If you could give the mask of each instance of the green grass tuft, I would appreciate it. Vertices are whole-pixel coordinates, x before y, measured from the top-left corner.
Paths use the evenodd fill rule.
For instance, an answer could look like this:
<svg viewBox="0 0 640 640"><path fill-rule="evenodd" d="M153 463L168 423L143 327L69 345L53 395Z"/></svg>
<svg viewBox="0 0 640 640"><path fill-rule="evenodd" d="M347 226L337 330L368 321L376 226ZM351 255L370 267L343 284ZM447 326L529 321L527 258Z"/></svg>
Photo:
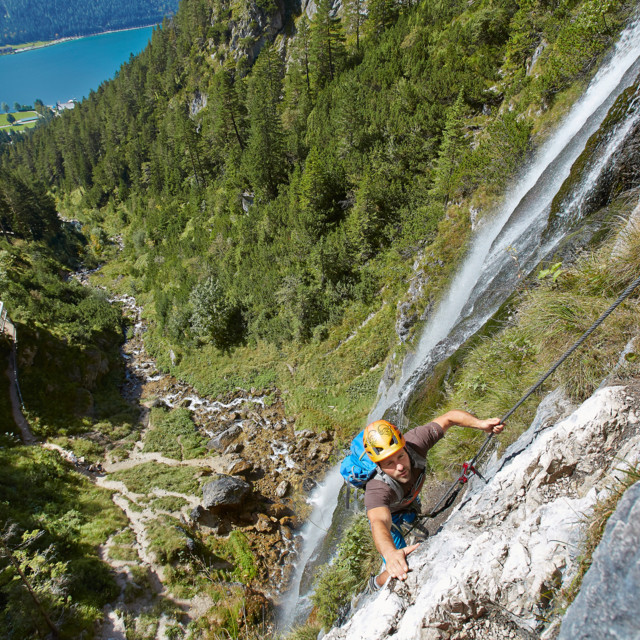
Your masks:
<svg viewBox="0 0 640 640"><path fill-rule="evenodd" d="M206 439L199 434L190 416L190 412L182 407L168 412L162 409L156 408L151 410L150 422L151 430L146 434L143 451L161 452L166 457L178 460L186 460L201 457L207 453L206 445Z"/></svg>
<svg viewBox="0 0 640 640"><path fill-rule="evenodd" d="M199 471L190 467L174 467L155 462L147 462L128 469L117 471L111 474L110 479L124 482L128 489L134 493L146 495L154 489L158 489L193 495L199 494L200 488L200 483L197 477Z"/></svg>

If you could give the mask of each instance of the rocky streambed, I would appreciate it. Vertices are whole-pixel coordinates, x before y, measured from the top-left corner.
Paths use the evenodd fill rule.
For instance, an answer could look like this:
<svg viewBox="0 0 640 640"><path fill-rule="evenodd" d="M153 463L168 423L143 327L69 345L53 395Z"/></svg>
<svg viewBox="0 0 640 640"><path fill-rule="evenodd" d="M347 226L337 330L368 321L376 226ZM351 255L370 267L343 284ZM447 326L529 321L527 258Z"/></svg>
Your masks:
<svg viewBox="0 0 640 640"><path fill-rule="evenodd" d="M212 581L230 579L233 569L230 559L206 560L198 552L204 542L214 546L240 533L250 550L255 565L250 587L246 587L245 597L261 608L268 621L271 605L286 588L299 544L298 530L308 509L306 498L324 472L332 450L332 434L295 431L294 422L287 417L278 389L237 389L227 397L214 399L199 396L190 385L158 370L155 362L145 350L143 340L146 327L134 297L121 295L111 299L122 306L131 328L122 350L127 369L123 395L140 406L140 419L137 432L110 444L105 459L98 464L79 459L68 452L60 451L82 470L92 476L98 484L112 491L114 501L127 516L128 526L112 535L101 551L102 558L112 566L122 591L117 601L107 608L99 638L127 638L134 628L140 633L141 620L156 606L159 598L171 603L174 612L156 616L155 623L145 622L144 637L166 638L166 629L178 624L182 627L210 611L214 601L182 586L175 588L175 573L196 572ZM176 411L189 416L193 433L162 434L162 420ZM163 539L171 539L174 546L172 553L163 548ZM90 272L77 275L79 280L88 285ZM186 557L191 568L182 565ZM195 436L200 446L192 445Z"/></svg>

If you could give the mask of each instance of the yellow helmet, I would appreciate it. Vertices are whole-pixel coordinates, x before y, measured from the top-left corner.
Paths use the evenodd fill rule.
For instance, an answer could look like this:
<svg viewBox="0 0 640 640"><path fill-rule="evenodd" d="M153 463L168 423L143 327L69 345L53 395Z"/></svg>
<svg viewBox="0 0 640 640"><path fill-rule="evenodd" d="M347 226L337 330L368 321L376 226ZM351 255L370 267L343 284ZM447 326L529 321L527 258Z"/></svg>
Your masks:
<svg viewBox="0 0 640 640"><path fill-rule="evenodd" d="M387 458L395 453L405 447L405 440L401 432L392 424L385 420L377 420L367 426L364 431L363 436L364 448L371 460L377 463Z"/></svg>

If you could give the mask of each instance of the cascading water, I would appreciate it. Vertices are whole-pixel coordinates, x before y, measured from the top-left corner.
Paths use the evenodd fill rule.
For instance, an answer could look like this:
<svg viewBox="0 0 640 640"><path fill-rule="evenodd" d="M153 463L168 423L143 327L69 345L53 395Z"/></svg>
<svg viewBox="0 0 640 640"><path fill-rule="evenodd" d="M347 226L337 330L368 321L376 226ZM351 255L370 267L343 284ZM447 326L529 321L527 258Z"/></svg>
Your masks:
<svg viewBox="0 0 640 640"><path fill-rule="evenodd" d="M567 227L559 224L552 231L546 229L552 200L569 174L573 164L584 149L587 141L599 128L609 109L622 92L633 83L640 68L640 20L635 20L622 34L611 56L594 77L587 90L506 195L503 206L478 229L467 255L437 309L427 321L415 351L406 358L398 380L388 388L381 383L378 402L368 417L371 421L385 415L401 422L405 420L404 411L412 395L437 364L451 355L492 316L515 288L522 272L527 272L557 246ZM309 522L303 529L302 544L296 563L296 572L281 608L279 628L284 631L303 619L306 603L298 608L301 578L309 562L323 541L324 531ZM640 114L636 114L618 127L564 207L566 221L579 220L581 204L588 197L591 183L606 166L607 160L624 141L625 135ZM323 528L334 511L341 484L338 467L329 472L327 481L312 495L315 503L323 505ZM319 517L314 510L311 519Z"/></svg>
<svg viewBox="0 0 640 640"><path fill-rule="evenodd" d="M382 382L378 402L370 414L372 420L387 415L400 422L404 421L404 410L411 396L437 364L451 355L490 318L514 289L522 272L526 273L556 246L566 229L560 226L541 243L552 201L590 137L597 131L609 109L622 92L633 83L640 67L640 21L636 20L624 31L609 60L597 73L583 96L576 104L507 195L503 207L481 227L473 240L468 254L449 287L448 292L427 322L415 351L406 358L398 380L387 389ZM624 135L632 123L625 123L609 145L608 154L624 140ZM575 194L573 206L577 208L587 194L588 184ZM604 167L605 163L600 161L591 171Z"/></svg>
<svg viewBox="0 0 640 640"><path fill-rule="evenodd" d="M335 466L327 474L322 483L317 486L311 494L309 501L313 508L312 512L300 533L300 550L295 561L294 571L288 591L278 612L278 628L284 632L297 623L303 623L310 611L310 605L308 597L302 597L300 586L306 569L331 526L332 521L337 502L337 496L343 484L343 479L339 472L339 467Z"/></svg>

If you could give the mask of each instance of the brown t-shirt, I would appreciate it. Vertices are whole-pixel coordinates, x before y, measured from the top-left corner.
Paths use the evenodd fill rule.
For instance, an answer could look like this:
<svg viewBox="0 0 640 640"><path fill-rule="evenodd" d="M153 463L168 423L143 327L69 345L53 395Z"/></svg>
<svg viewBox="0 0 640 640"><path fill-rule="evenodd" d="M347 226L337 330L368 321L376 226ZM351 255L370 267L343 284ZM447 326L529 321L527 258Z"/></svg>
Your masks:
<svg viewBox="0 0 640 640"><path fill-rule="evenodd" d="M406 442L411 445L411 448L421 456L425 456L430 448L445 435L441 426L435 422L431 422L409 431L404 435ZM364 502L367 511L376 507L385 506L389 507L392 513L400 509L400 507L392 508L391 506L396 500L396 494L392 487L383 481L373 478L366 483ZM412 467L411 481L406 486L405 496L409 494L420 476L421 470Z"/></svg>

